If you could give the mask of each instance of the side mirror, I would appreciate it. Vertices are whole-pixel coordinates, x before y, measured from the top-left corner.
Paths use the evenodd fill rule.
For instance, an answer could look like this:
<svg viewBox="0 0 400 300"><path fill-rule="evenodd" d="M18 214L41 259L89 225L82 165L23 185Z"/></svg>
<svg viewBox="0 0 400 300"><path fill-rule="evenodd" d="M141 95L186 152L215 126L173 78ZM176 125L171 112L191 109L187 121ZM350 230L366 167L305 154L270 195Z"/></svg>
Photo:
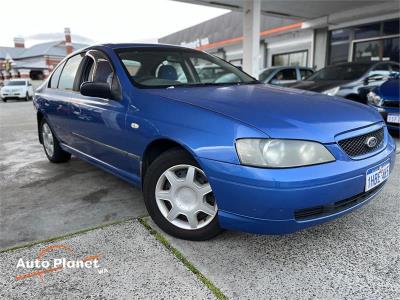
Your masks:
<svg viewBox="0 0 400 300"><path fill-rule="evenodd" d="M107 83L89 82L83 82L80 87L80 93L85 96L96 97L109 99L112 98L112 92L110 87Z"/></svg>

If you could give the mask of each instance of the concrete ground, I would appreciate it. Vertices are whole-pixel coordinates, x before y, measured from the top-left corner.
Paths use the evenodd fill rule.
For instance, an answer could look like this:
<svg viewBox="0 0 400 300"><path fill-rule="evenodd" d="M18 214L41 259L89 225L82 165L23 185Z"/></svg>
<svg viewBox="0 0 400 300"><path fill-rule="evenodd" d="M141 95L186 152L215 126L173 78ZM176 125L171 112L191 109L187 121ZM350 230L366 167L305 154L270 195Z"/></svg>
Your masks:
<svg viewBox="0 0 400 300"><path fill-rule="evenodd" d="M99 229L54 243L41 244L30 248L0 254L1 264L0 287L0 299L215 299L209 289L205 286L161 244L157 242L139 222L135 221L130 222ZM70 259L80 259L85 256L100 254L98 269L64 269L54 273L44 275L42 280L37 276L25 279L16 279L16 276L32 271L15 267L19 259L28 260L34 259L37 255L39 250L52 245L63 245L72 248L73 253L68 253L60 249L47 254L48 259L63 257Z"/></svg>
<svg viewBox="0 0 400 300"><path fill-rule="evenodd" d="M73 158L69 163L57 165L48 163L37 138L35 118L31 102L0 103L0 249L57 236L129 217L133 220L54 241L0 253L0 299L75 298L197 298L214 298L213 294L193 273L200 272L228 298L236 299L287 299L302 298L327 299L400 299L400 191L398 187L400 176L400 168L397 164L383 192L368 205L336 221L286 236L263 236L232 232L225 232L213 240L205 242L191 242L174 239L163 233L148 219L149 224L163 235L176 250L154 238L135 218L146 214L140 192L126 183L82 161ZM32 259L37 256L38 250L46 246L62 244L73 248L75 256L101 254L100 265L109 272L101 274L95 270L65 270L45 275L42 282L37 276L26 280L16 280L15 276L24 272L16 267L19 258ZM193 268L181 262L187 260Z"/></svg>
<svg viewBox="0 0 400 300"><path fill-rule="evenodd" d="M38 140L37 133L36 116L32 102L9 101L0 105L0 191L1 195L0 212L0 226L2 230L0 238L0 249L23 243L46 239L74 231L127 217L136 217L146 214L141 192L124 181L85 162L73 157L68 163L60 164L53 164L48 161Z"/></svg>

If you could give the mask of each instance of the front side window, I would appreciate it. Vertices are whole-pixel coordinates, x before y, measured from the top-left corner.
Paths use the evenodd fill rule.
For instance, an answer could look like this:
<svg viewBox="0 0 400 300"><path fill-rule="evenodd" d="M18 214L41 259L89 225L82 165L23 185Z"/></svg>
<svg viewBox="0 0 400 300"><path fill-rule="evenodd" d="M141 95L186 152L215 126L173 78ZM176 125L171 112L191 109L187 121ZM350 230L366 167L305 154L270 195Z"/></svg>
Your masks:
<svg viewBox="0 0 400 300"><path fill-rule="evenodd" d="M292 52L293 53L276 54L272 56L272 66L306 66L307 64L307 60L308 52L309 51L305 50L304 51Z"/></svg>
<svg viewBox="0 0 400 300"><path fill-rule="evenodd" d="M107 84L110 88L115 98L119 98L120 92L119 82L115 73L112 65L106 56L101 52L97 50L90 50L86 55L86 60L84 64L82 75L81 82L89 81L90 82L103 83Z"/></svg>
<svg viewBox="0 0 400 300"><path fill-rule="evenodd" d="M74 88L74 83L77 71L82 60L83 56L82 54L79 54L74 56L69 59L68 60L65 65L60 76L58 87L59 89L68 90L73 90Z"/></svg>
<svg viewBox="0 0 400 300"><path fill-rule="evenodd" d="M373 69L375 71L389 71L389 64L380 64L376 65Z"/></svg>
<svg viewBox="0 0 400 300"><path fill-rule="evenodd" d="M161 49L147 48L134 48L117 50L118 55L132 81L141 87L158 87L181 86L219 85L234 84L240 84L259 83L255 79L245 73L232 65L218 58L199 51L189 50ZM135 69L132 68L134 63Z"/></svg>

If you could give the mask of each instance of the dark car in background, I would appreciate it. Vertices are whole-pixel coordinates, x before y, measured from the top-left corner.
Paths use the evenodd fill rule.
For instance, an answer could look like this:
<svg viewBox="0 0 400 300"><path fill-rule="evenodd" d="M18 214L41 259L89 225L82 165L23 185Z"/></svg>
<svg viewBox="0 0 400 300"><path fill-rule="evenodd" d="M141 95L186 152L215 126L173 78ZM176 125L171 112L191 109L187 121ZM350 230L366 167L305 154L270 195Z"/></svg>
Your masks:
<svg viewBox="0 0 400 300"><path fill-rule="evenodd" d="M294 88L319 92L332 96L338 96L363 103L367 103L366 95L369 91L385 82L391 75L399 73L399 63L388 61L386 62L370 62L344 63L328 66L315 73L305 80L290 85L290 87Z"/></svg>
<svg viewBox="0 0 400 300"><path fill-rule="evenodd" d="M399 131L400 117L400 78L391 79L382 84L381 86L377 87L372 91L368 93L367 97L369 105L377 109L381 114L386 123L388 128L394 130Z"/></svg>
<svg viewBox="0 0 400 300"><path fill-rule="evenodd" d="M273 67L262 70L259 75L259 80L263 83L271 84L276 85L284 85L292 83L303 80L310 76L315 72L311 68L294 66L281 66L279 67Z"/></svg>

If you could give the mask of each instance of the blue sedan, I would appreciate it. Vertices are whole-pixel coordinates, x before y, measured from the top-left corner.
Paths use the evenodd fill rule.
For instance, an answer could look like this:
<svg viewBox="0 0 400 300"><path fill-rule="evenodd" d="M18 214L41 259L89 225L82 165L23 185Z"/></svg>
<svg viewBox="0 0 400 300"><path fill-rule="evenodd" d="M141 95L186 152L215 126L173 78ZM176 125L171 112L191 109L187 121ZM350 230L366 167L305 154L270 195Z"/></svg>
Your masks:
<svg viewBox="0 0 400 300"><path fill-rule="evenodd" d="M399 132L400 124L400 80L397 75L397 78L390 79L381 85L377 87L367 95L368 103L370 105L379 111L386 122L388 128L393 130Z"/></svg>
<svg viewBox="0 0 400 300"><path fill-rule="evenodd" d="M62 61L47 80L36 92L34 102L37 112L39 139L49 160L54 163L67 162L74 155L116 175L143 189L145 204L152 219L167 233L183 239L202 240L211 238L224 229L270 234L289 233L339 217L363 205L379 193L390 174L395 162L395 145L380 115L375 109L347 100L304 91L264 85L232 65L216 57L195 50L174 46L139 44L106 44L87 48L72 54ZM199 74L203 68L218 67L232 79L203 82Z"/></svg>

